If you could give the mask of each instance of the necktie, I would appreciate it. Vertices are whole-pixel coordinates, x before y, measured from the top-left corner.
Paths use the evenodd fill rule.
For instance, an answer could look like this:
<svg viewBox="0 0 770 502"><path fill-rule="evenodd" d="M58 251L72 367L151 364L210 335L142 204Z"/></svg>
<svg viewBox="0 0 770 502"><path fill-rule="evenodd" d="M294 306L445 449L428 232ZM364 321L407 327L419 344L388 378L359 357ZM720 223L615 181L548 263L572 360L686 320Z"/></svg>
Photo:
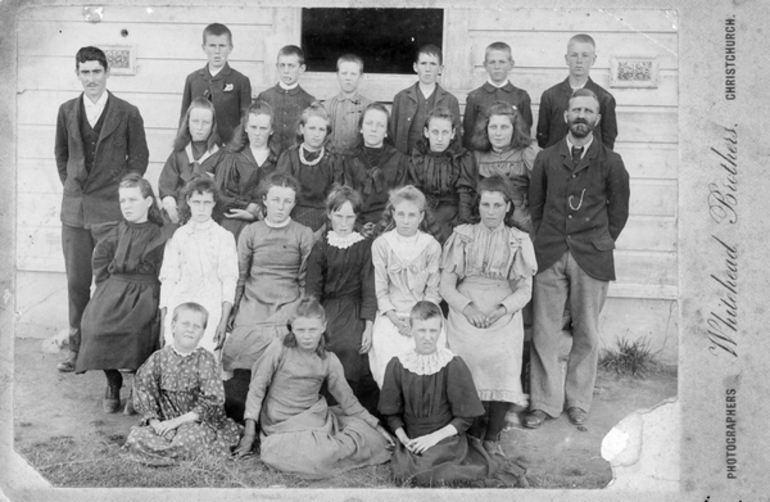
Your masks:
<svg viewBox="0 0 770 502"><path fill-rule="evenodd" d="M583 150L584 148L583 147L579 147L573 146L571 149L571 153L574 167L577 167L580 162L582 155Z"/></svg>

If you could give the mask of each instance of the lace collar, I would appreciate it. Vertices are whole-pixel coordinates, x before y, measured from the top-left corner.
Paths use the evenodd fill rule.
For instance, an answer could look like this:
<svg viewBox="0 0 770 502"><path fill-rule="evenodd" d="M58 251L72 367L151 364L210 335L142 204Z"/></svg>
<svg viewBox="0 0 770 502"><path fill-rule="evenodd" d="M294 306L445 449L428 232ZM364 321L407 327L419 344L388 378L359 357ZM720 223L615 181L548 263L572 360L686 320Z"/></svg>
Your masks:
<svg viewBox="0 0 770 502"><path fill-rule="evenodd" d="M455 355L452 351L445 347L437 347L437 350L433 353L425 355L412 351L398 356L399 360L404 368L411 372L422 376L435 374L445 367L454 357Z"/></svg>
<svg viewBox="0 0 770 502"><path fill-rule="evenodd" d="M353 232L343 237L338 234L333 230L328 232L327 237L327 242L332 246L341 249L346 249L361 241L365 239L361 234L357 232Z"/></svg>

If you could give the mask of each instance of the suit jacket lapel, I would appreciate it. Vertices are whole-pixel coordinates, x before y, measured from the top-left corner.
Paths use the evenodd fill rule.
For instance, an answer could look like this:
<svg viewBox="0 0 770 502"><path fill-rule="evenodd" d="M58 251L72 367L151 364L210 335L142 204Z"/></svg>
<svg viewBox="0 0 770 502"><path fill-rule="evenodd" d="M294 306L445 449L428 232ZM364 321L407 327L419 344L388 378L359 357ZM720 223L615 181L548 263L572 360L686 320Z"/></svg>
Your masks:
<svg viewBox="0 0 770 502"><path fill-rule="evenodd" d="M83 141L80 131L80 127L81 109L83 105L82 100L85 94L81 94L80 98L74 101L74 105L68 116L68 131L72 136L77 145L82 145Z"/></svg>
<svg viewBox="0 0 770 502"><path fill-rule="evenodd" d="M98 150L100 143L111 134L116 129L120 122L120 116L122 112L119 108L112 94L107 91L109 94L108 100L112 100L107 106L105 119L103 124L97 144L97 150Z"/></svg>
<svg viewBox="0 0 770 502"><path fill-rule="evenodd" d="M599 146L599 142L596 136L594 136L593 140L588 150L582 158L578 165L575 169L575 173L576 173L588 167L591 163L593 159L597 157L598 153Z"/></svg>

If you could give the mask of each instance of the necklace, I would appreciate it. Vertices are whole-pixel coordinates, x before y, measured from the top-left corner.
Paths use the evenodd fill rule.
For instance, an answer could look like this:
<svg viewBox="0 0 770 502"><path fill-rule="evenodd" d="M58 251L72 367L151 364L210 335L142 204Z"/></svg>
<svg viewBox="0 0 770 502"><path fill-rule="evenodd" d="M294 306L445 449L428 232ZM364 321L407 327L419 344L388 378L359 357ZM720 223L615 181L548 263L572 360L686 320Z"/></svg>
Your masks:
<svg viewBox="0 0 770 502"><path fill-rule="evenodd" d="M319 155L315 160L311 161L307 161L304 154L304 149L302 144L299 148L299 157L301 162L306 165L311 166L315 166L320 162L324 155L325 151L325 147L321 147Z"/></svg>

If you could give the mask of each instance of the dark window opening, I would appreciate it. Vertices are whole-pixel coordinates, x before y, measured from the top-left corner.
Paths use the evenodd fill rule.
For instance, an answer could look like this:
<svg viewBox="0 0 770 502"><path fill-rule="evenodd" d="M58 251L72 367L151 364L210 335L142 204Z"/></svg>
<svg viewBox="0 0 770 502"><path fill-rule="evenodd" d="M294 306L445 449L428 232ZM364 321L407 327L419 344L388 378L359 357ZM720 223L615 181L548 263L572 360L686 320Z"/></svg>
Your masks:
<svg viewBox="0 0 770 502"><path fill-rule="evenodd" d="M443 35L443 9L347 8L304 8L302 12L302 32L301 45L304 52L308 71L321 72L336 72L336 61L342 55L349 52L363 58L366 73L411 74L416 51L423 45L433 44L441 48Z"/></svg>

